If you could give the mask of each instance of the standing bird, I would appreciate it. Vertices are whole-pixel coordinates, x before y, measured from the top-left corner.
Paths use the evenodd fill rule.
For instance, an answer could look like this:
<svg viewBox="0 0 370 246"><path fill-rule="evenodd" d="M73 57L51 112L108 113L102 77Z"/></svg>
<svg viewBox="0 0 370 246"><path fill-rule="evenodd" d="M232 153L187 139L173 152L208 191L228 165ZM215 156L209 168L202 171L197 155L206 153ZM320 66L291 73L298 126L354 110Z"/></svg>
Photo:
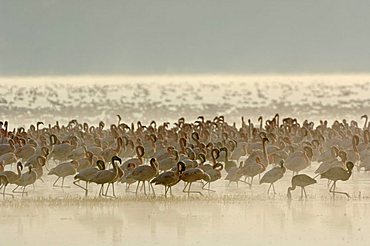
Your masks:
<svg viewBox="0 0 370 246"><path fill-rule="evenodd" d="M234 167L230 168L226 177L224 178L229 181L228 186L229 186L231 182L236 182L238 188L238 185L239 181L244 182L241 178L243 176L243 172L242 168L243 166L243 162L241 161L239 165L239 167Z"/></svg>
<svg viewBox="0 0 370 246"><path fill-rule="evenodd" d="M333 198L335 198L335 194L337 193L339 194L343 194L350 198L349 194L345 192L341 192L335 191L336 187L336 183L338 180L345 181L349 179L352 173L352 170L354 166L353 162L350 162L350 161L346 163L346 168L348 169L345 169L341 167L334 167L325 172L321 174L321 178L325 178L329 180L334 181L332 186L330 187L329 192L331 192L333 194Z"/></svg>
<svg viewBox="0 0 370 246"><path fill-rule="evenodd" d="M137 165L134 163L129 163L126 170L124 170L124 174L120 179L119 181L122 183L126 183L126 188L125 190L127 193L131 185L132 184L138 181L130 177L131 173L136 169Z"/></svg>
<svg viewBox="0 0 370 246"><path fill-rule="evenodd" d="M284 165L284 161L282 159L280 162L280 166L276 166L271 169L264 174L260 181L260 184L267 183L271 184L270 185L267 191L267 193L268 195L271 188L272 187L273 189L273 193L276 194L274 186L274 183L283 177L283 176L286 171L286 169Z"/></svg>
<svg viewBox="0 0 370 246"><path fill-rule="evenodd" d="M267 166L269 165L269 160L267 152L267 149L266 144L270 141L266 138L262 138L262 151L260 150L255 151L249 156L247 160L244 161L244 166L242 167L243 173L246 177L250 177L251 179L250 183L248 183L251 189L254 177L254 176L259 175L265 171Z"/></svg>
<svg viewBox="0 0 370 246"><path fill-rule="evenodd" d="M139 145L135 147L137 157L135 158L131 158L125 161L121 166L122 169L125 171L130 163L134 163L137 166L139 166L143 164L143 157L145 153L144 147L140 145Z"/></svg>
<svg viewBox="0 0 370 246"><path fill-rule="evenodd" d="M132 178L138 181L137 187L135 193L137 194L140 182L143 182L144 188L144 193L146 196L145 183L145 182L150 180L154 177L158 175L159 171L158 163L157 162L155 158L151 158L150 161L150 166L146 165L142 165L135 168L127 178ZM151 183L149 183L149 192L151 187L154 195L155 195L155 193L153 187Z"/></svg>
<svg viewBox="0 0 370 246"><path fill-rule="evenodd" d="M294 191L297 186L301 187L301 200L303 197L303 192L307 200L307 196L305 188L306 186L317 183L318 182L314 179L305 174L299 174L294 176L293 175L291 182L291 187L288 188L288 192L287 195L288 199L292 199L291 192L293 189Z"/></svg>
<svg viewBox="0 0 370 246"><path fill-rule="evenodd" d="M86 168L80 171L79 172L78 174L74 176L75 182L74 180L73 184L85 190L85 196L89 195L88 194L88 183L90 182L91 178L95 176L98 171L103 170L105 169L105 165L104 161L100 160L98 160L95 167ZM79 183L79 181L85 181L87 186L83 187L77 183Z"/></svg>
<svg viewBox="0 0 370 246"><path fill-rule="evenodd" d="M186 167L184 163L182 162L178 162L177 165L177 170L175 171L167 171L162 173L158 176L153 179L150 183L154 183L156 185L160 184L164 186L165 188L165 198L167 195L167 193L169 189L172 196L172 186L176 185L180 180L180 176L185 169Z"/></svg>
<svg viewBox="0 0 370 246"><path fill-rule="evenodd" d="M221 178L222 175L221 172L223 168L223 165L221 163L217 163L213 165L212 169L207 170L205 171L209 176L210 177L209 181L205 181L207 182L202 186L202 189L206 189L204 188L208 183L208 191L212 191L215 192L215 191L210 189L210 186L211 182L214 182Z"/></svg>
<svg viewBox="0 0 370 246"><path fill-rule="evenodd" d="M96 173L91 179L90 177L90 182L93 182L101 185L101 187L99 191L99 196L108 196L107 193L108 189L104 195L103 189L104 185L104 184L109 183L107 184L112 183L113 191L113 197L115 197L114 188L114 183L119 173L118 168L118 164L117 166L116 160L120 162L121 165L121 159L117 156L113 156L111 162L113 166L113 169L107 170L101 170Z"/></svg>
<svg viewBox="0 0 370 246"><path fill-rule="evenodd" d="M12 172L14 171L9 171L9 170L1 172L0 174L6 176L9 184L15 184L16 180L18 180L21 176L22 175L21 172L23 170L23 166L21 162L18 162L17 165L17 173Z"/></svg>
<svg viewBox="0 0 370 246"><path fill-rule="evenodd" d="M312 148L308 146L305 146L302 151L297 151L293 153L291 153L285 161L285 167L289 170L293 171L293 175L298 173L311 165L311 160L313 156Z"/></svg>
<svg viewBox="0 0 370 246"><path fill-rule="evenodd" d="M64 186L64 181L65 177L72 175L74 175L77 173L77 169L79 165L78 161L74 160L72 160L72 161L59 164L59 165L53 168L49 171L48 175L55 175L58 177L54 183L53 184L54 187L69 188L68 186ZM60 186L56 185L57 181L61 178L62 178L62 185Z"/></svg>
<svg viewBox="0 0 370 246"><path fill-rule="evenodd" d="M105 162L107 163L112 160L113 157L118 155L121 151L123 145L123 141L121 137L118 137L116 140L116 146L114 147L112 146L105 149L103 151L101 155L103 156Z"/></svg>
<svg viewBox="0 0 370 246"><path fill-rule="evenodd" d="M27 192L25 192L25 188L30 185L33 185L37 179L37 175L35 171L34 171L32 166L29 166L29 171L25 173L22 174L20 178L16 180L15 184L17 184L17 186L13 191L14 193L20 193L15 191L20 186L24 187L22 192L19 192L22 193L22 198L24 194L27 194Z"/></svg>
<svg viewBox="0 0 370 246"><path fill-rule="evenodd" d="M190 194L191 193L197 193L203 196L204 195L200 192L194 191L190 191L191 185L192 183L197 181L199 180L203 180L207 182L211 181L211 177L205 172L201 169L197 167L196 168L192 168L188 169L185 171L180 175L180 179L184 181L186 184L183 190L183 192L188 193L188 197ZM188 191L185 191L187 187L188 187Z"/></svg>
<svg viewBox="0 0 370 246"><path fill-rule="evenodd" d="M229 160L229 151L227 147L222 147L221 149L220 147L220 152L223 151L225 152L224 158L225 170L225 171L229 173L229 170L234 167L237 167L237 165L235 161L231 160Z"/></svg>

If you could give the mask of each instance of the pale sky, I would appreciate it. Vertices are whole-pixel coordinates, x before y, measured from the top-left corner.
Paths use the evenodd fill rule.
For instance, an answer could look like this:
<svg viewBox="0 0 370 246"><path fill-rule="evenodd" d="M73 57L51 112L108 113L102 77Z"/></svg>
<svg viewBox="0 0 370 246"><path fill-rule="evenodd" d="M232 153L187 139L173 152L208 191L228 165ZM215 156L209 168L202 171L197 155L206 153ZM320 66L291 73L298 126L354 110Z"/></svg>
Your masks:
<svg viewBox="0 0 370 246"><path fill-rule="evenodd" d="M317 1L278 0L270 1L259 0L253 1L188 0L108 1L87 0L83 1L60 1L46 0L18 1L0 0L0 75L67 75L100 74L104 75L119 74L207 74L218 73L227 74L270 73L370 73L370 1L351 1L347 0Z"/></svg>

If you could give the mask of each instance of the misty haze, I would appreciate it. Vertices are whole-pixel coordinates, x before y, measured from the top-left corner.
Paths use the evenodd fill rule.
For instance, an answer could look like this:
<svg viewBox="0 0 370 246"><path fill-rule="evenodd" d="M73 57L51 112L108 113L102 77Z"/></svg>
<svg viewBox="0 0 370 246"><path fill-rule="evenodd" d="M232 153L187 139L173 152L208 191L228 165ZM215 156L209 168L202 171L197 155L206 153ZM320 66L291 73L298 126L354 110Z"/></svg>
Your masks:
<svg viewBox="0 0 370 246"><path fill-rule="evenodd" d="M368 245L370 166L370 123L368 119L370 104L369 3L342 1L210 1L62 1L58 0L14 1L0 1L0 245L298 245L311 245L320 242L326 245Z"/></svg>

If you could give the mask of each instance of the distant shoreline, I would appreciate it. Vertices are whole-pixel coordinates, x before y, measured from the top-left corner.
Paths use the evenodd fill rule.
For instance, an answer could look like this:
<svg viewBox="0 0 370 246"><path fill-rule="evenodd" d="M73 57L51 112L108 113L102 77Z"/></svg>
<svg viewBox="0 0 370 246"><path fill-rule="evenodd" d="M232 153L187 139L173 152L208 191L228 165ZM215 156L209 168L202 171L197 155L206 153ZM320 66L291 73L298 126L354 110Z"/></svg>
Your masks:
<svg viewBox="0 0 370 246"><path fill-rule="evenodd" d="M131 83L129 82L146 83L150 83L154 82L159 83L194 82L220 82L218 83L235 82L251 83L260 82L292 82L327 83L337 83L344 84L356 82L370 82L370 74L361 73L347 74L306 74L302 73L302 74L234 74L201 74L187 75L183 74L175 75L166 74L160 75L106 75L54 76L0 76L0 83L13 83L19 85L27 85L57 83L76 85L91 84L91 83L102 84Z"/></svg>

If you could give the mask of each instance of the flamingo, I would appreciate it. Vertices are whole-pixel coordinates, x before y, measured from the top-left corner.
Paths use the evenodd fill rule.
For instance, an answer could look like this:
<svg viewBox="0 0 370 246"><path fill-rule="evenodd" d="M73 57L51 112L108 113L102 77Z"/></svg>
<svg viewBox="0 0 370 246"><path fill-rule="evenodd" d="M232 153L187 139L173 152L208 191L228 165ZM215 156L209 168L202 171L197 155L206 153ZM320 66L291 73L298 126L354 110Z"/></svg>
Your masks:
<svg viewBox="0 0 370 246"><path fill-rule="evenodd" d="M20 193L15 190L20 186L23 187L22 193L22 198L25 193L27 196L27 192L25 192L25 188L30 185L33 185L35 182L37 178L37 175L32 166L29 166L29 171L25 173L22 174L20 178L15 181L15 184L18 186L12 191L15 193Z"/></svg>
<svg viewBox="0 0 370 246"><path fill-rule="evenodd" d="M50 138L51 150L50 155L50 159L52 156L54 160L56 160L63 161L68 160L68 156L70 156L72 152L77 146L76 137L73 138L70 144L69 142L60 143L56 135L51 133Z"/></svg>
<svg viewBox="0 0 370 246"><path fill-rule="evenodd" d="M343 181L347 181L350 177L352 173L352 170L354 166L353 162L348 161L346 164L346 169L345 169L341 167L334 167L330 169L324 173L321 174L321 178L325 178L329 180L333 181L333 185L330 187L329 192L331 192L333 194L333 198L335 198L335 194L337 193L339 194L343 194L350 198L349 194L345 192L341 192L335 191L336 187L336 182L339 180Z"/></svg>
<svg viewBox="0 0 370 246"><path fill-rule="evenodd" d="M285 172L286 172L286 169L284 165L284 161L280 161L280 166L273 167L273 168L266 172L263 176L260 181L260 184L267 183L271 184L270 185L267 191L267 193L268 195L271 188L272 187L273 189L273 193L276 194L275 190L274 183L283 177Z"/></svg>
<svg viewBox="0 0 370 246"><path fill-rule="evenodd" d="M113 155L114 156L117 156L121 151L123 145L123 141L121 137L118 137L116 140L116 147L111 147L104 149L101 155L103 156L105 162L107 163L112 160Z"/></svg>
<svg viewBox="0 0 370 246"><path fill-rule="evenodd" d="M244 166L242 168L243 175L248 176L246 177L251 177L251 179L250 183L245 182L249 185L249 188L251 188L253 183L253 180L255 176L260 174L264 172L266 169L265 165L261 163L260 157L259 156L255 157L255 162L248 162L246 165L244 162Z"/></svg>
<svg viewBox="0 0 370 246"><path fill-rule="evenodd" d="M136 158L132 158L125 161L121 166L122 169L125 170L126 170L129 163L133 163L137 166L139 166L143 164L143 157L145 153L144 148L143 146L139 145L135 147L137 157Z"/></svg>
<svg viewBox="0 0 370 246"><path fill-rule="evenodd" d="M172 168L172 167L176 165L176 164L179 160L179 155L177 150L173 149L174 148L168 147L171 148L169 151L171 154L172 155L165 157L167 158L162 158L158 160L159 168L160 171L165 171Z"/></svg>
<svg viewBox="0 0 370 246"><path fill-rule="evenodd" d="M243 177L243 173L242 166L243 168L243 163L242 160L239 164L239 167L234 167L230 168L230 169L226 177L224 179L229 181L228 187L229 186L231 182L236 182L238 188L238 185L239 181L243 182L245 182L241 180L242 175Z"/></svg>
<svg viewBox="0 0 370 246"><path fill-rule="evenodd" d="M135 168L127 178L132 178L138 181L137 187L135 192L137 196L137 194L140 182L143 182L144 188L144 193L146 196L145 183L145 182L151 180L151 179L159 174L159 171L158 164L155 158L151 158L150 161L150 166L146 165L142 165ZM150 189L151 187L154 195L155 195L155 192L153 187L151 183L149 183Z"/></svg>
<svg viewBox="0 0 370 246"><path fill-rule="evenodd" d="M203 195L201 192L197 191L190 191L192 183L201 180L205 180L203 181L209 182L211 179L211 177L205 172L201 169L197 167L196 168L192 168L188 169L185 171L180 175L180 179L184 181L186 184L183 190L183 192L188 193L188 196L190 196L190 193L197 193L203 196ZM189 190L185 191L187 187L189 188L187 189Z"/></svg>
<svg viewBox="0 0 370 246"><path fill-rule="evenodd" d="M160 184L164 186L165 188L165 198L167 195L167 193L169 189L172 196L172 186L176 185L180 180L180 176L185 169L185 164L182 162L178 162L177 165L177 170L175 171L167 171L162 173L153 179L150 183L154 183L156 185Z"/></svg>
<svg viewBox="0 0 370 246"><path fill-rule="evenodd" d="M220 147L220 152L223 151L225 152L224 158L225 170L227 172L229 172L230 169L234 167L237 167L237 165L235 161L229 160L229 151L227 147L222 147L221 149Z"/></svg>
<svg viewBox="0 0 370 246"><path fill-rule="evenodd" d="M288 157L285 161L285 167L290 170L293 171L293 176L295 172L297 175L300 171L310 166L312 157L313 155L312 148L308 146L304 146L303 151L298 151L291 154Z"/></svg>
<svg viewBox="0 0 370 246"><path fill-rule="evenodd" d="M65 177L69 176L74 175L77 173L77 169L79 164L78 161L74 160L72 160L72 161L59 164L59 165L53 168L49 171L48 175L55 175L58 177L54 183L53 184L54 187L69 188L69 186L64 186L64 181ZM62 186L56 185L57 181L61 178L62 178Z"/></svg>
<svg viewBox="0 0 370 246"><path fill-rule="evenodd" d="M223 170L223 165L221 163L217 163L213 165L212 169L205 171L210 177L210 179L202 186L202 190L208 183L208 191L215 191L210 189L210 184L211 182L215 182L216 180L220 179L222 175L221 174L222 168Z"/></svg>
<svg viewBox="0 0 370 246"><path fill-rule="evenodd" d="M26 167L31 166L35 169L32 169L36 172L37 176L37 179L39 179L43 182L44 182L42 178L43 174L43 166L47 165L46 164L46 157L39 155L39 156L31 162L27 161L25 165L24 166Z"/></svg>
<svg viewBox="0 0 370 246"><path fill-rule="evenodd" d="M126 183L126 193L129 189L130 185L138 181L132 178L131 179L131 174L134 169L136 169L137 165L134 163L129 163L126 170L124 171L124 175L121 177L120 182L122 183Z"/></svg>
<svg viewBox="0 0 370 246"><path fill-rule="evenodd" d="M8 142L8 144L0 144L0 156L6 153L11 152L15 152L16 148L15 150L15 144L13 139L9 139Z"/></svg>
<svg viewBox="0 0 370 246"><path fill-rule="evenodd" d="M108 189L107 189L105 194L104 195L103 188L104 184L109 183L107 184L112 183L113 195L113 197L117 197L115 196L114 187L114 183L116 180L119 173L118 168L118 163L117 165L116 160L121 163L121 159L117 156L113 156L111 162L113 166L113 169L107 170L101 170L97 172L94 176L90 178L90 182L93 182L101 185L101 187L99 191L99 196L104 196L108 197L107 193Z"/></svg>
<svg viewBox="0 0 370 246"><path fill-rule="evenodd" d="M74 176L75 182L74 180L73 184L85 190L85 196L89 195L88 194L88 190L87 188L88 186L88 182L90 182L91 178L95 176L98 171L103 170L105 169L105 165L104 161L100 160L98 160L96 164L96 167L90 167L80 170L78 174ZM87 186L83 187L77 183L79 183L79 181L85 181Z"/></svg>
<svg viewBox="0 0 370 246"><path fill-rule="evenodd" d="M291 187L288 188L288 192L287 195L288 199L292 199L291 192L293 189L294 191L297 186L301 187L301 200L303 197L303 192L307 200L307 196L305 188L306 186L311 185L316 183L318 182L314 179L305 174L299 174L294 176L293 175L291 182Z"/></svg>

